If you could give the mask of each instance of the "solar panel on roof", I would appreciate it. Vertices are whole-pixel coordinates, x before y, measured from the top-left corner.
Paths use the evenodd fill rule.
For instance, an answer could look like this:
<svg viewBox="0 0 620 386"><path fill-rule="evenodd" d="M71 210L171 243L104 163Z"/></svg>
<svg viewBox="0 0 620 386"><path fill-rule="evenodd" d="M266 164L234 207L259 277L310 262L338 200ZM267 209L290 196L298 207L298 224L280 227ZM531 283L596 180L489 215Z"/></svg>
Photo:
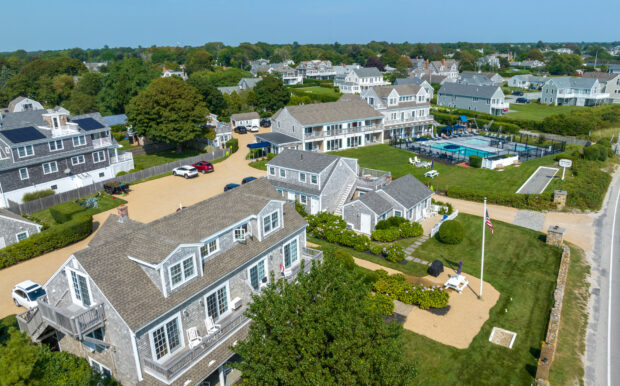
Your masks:
<svg viewBox="0 0 620 386"><path fill-rule="evenodd" d="M106 127L96 120L92 118L85 118L81 119L73 120L73 122L78 124L81 128L87 131L89 131L103 128Z"/></svg>
<svg viewBox="0 0 620 386"><path fill-rule="evenodd" d="M2 134L13 143L19 143L31 141L46 138L45 135L40 132L35 128L31 126L26 127L1 131Z"/></svg>

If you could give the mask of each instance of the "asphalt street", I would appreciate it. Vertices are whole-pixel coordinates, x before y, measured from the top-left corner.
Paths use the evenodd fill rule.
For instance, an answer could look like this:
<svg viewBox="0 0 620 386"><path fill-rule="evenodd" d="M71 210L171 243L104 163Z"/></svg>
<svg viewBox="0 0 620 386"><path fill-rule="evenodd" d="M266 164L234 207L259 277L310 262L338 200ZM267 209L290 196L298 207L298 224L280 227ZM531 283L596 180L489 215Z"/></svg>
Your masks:
<svg viewBox="0 0 620 386"><path fill-rule="evenodd" d="M590 313L586 342L585 384L590 385L620 385L620 303L620 282L619 278L620 270L620 180L616 173L600 215L594 224L595 238L594 248L592 253Z"/></svg>

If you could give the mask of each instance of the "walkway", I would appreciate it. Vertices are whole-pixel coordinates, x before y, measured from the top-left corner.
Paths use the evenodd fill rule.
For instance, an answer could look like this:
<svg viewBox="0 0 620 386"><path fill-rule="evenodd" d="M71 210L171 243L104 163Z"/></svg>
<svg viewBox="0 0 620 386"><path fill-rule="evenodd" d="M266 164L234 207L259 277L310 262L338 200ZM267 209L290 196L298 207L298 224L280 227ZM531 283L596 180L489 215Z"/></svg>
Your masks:
<svg viewBox="0 0 620 386"><path fill-rule="evenodd" d="M522 186L518 189L516 193L523 194L539 194L543 193L546 188L550 183L559 169L543 166L539 166L537 170L530 176Z"/></svg>
<svg viewBox="0 0 620 386"><path fill-rule="evenodd" d="M131 192L124 198L128 203L130 217L135 220L143 222L149 222L175 212L179 205L189 206L223 192L224 186L229 183L240 183L241 179L248 176L261 177L267 173L248 166L249 161L244 159L248 152L247 144L255 142L253 134L248 134L242 135L233 135L239 139L239 150L227 159L214 165L215 172L187 180L180 177L169 176L131 186ZM0 318L16 313L25 311L24 309L15 307L10 294L15 284L28 279L44 284L67 258L77 251L86 248L96 231L87 238L79 242L38 257L4 269L0 270ZM95 215L93 219L96 225L103 223L108 216L117 213L115 209ZM261 129L261 132L269 132L271 129Z"/></svg>

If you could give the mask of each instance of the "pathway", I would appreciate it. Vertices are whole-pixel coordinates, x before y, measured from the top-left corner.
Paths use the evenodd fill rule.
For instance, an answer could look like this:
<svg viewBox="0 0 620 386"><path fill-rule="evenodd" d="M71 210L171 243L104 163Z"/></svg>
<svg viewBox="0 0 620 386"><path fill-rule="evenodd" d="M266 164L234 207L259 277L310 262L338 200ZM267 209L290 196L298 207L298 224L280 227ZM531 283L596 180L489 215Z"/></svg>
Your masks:
<svg viewBox="0 0 620 386"><path fill-rule="evenodd" d="M189 206L221 193L225 185L232 182L240 183L241 179L248 176L260 177L265 176L266 172L252 168L248 165L249 161L245 160L247 153L247 144L254 142L254 136L249 133L245 135L234 135L239 141L239 150L224 161L214 164L214 172L186 180L180 177L168 176L131 186L131 192L124 198L128 203L130 217L135 220L143 222L149 222L174 212L180 205ZM44 284L71 254L87 247L89 241L94 235L96 231L87 238L79 242L13 266L0 270L0 318L19 312L24 312L24 308L18 308L13 304L10 294L15 284L28 279ZM103 223L108 216L116 213L116 209L96 214L93 219L96 225ZM271 130L261 128L261 132L267 132Z"/></svg>
<svg viewBox="0 0 620 386"><path fill-rule="evenodd" d="M539 166L538 168L526 181L517 191L516 193L523 194L539 194L543 193L546 188L550 183L559 169L543 166Z"/></svg>
<svg viewBox="0 0 620 386"><path fill-rule="evenodd" d="M431 262L417 258L413 257L413 252L421 245L429 239L428 233L426 233L421 236L413 243L407 248L405 250L406 257L404 259L406 262L413 261L413 262L429 266Z"/></svg>

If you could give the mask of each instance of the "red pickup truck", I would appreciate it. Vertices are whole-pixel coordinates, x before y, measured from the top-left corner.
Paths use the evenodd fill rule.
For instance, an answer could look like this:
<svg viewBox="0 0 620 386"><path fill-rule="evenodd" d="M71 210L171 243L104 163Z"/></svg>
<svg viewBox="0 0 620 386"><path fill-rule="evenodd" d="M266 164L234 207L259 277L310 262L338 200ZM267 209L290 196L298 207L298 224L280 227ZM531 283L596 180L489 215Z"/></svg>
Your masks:
<svg viewBox="0 0 620 386"><path fill-rule="evenodd" d="M214 171L214 167L213 166L210 162L206 161L200 161L191 165L198 170L198 171L203 173L203 174L212 172Z"/></svg>

